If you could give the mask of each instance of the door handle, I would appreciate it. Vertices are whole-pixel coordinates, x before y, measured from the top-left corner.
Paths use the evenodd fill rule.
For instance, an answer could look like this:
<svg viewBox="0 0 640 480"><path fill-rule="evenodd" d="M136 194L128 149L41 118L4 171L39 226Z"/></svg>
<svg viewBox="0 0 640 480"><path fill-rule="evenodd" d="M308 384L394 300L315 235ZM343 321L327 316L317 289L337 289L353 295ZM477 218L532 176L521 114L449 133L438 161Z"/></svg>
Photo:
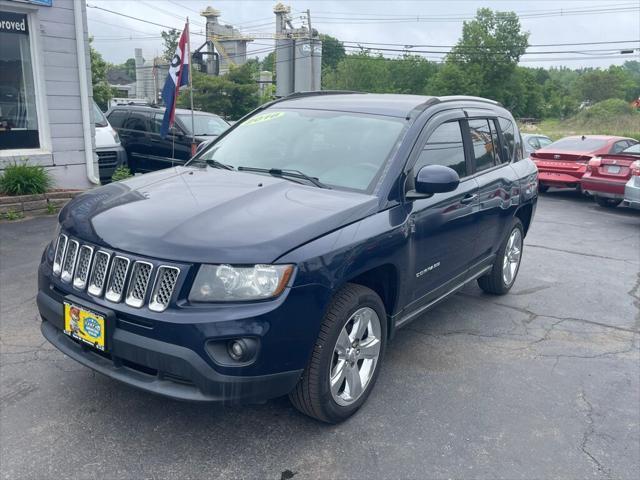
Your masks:
<svg viewBox="0 0 640 480"><path fill-rule="evenodd" d="M464 204L468 204L474 202L476 199L477 201L478 195L476 194L468 194L460 200L460 203Z"/></svg>

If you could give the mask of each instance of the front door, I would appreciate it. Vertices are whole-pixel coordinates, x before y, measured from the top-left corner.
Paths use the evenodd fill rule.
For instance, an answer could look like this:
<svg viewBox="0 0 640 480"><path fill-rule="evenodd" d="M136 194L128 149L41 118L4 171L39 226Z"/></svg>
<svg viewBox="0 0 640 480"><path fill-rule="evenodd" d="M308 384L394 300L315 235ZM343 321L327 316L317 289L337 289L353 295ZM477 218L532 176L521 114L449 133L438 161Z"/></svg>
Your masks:
<svg viewBox="0 0 640 480"><path fill-rule="evenodd" d="M466 125L465 120L456 118L448 114L446 121L442 121L435 128L427 126L426 140L422 139L422 146L411 170L408 174L410 178L414 178L419 169L426 165L444 165L456 170L461 180L457 189L452 192L435 194L429 198L413 201L410 217L412 271L407 273L413 278L413 302L409 309L417 308L437 297L445 290L463 279L468 269L475 259L474 241L477 233L478 185L475 179L470 175L469 162L466 156L462 132Z"/></svg>

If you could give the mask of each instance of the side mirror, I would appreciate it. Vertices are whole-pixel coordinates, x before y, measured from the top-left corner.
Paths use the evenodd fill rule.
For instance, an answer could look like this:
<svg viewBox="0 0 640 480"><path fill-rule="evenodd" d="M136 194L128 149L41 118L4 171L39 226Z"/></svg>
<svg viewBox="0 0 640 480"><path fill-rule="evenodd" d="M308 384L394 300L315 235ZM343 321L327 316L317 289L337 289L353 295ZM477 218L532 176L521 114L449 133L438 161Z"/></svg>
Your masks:
<svg viewBox="0 0 640 480"><path fill-rule="evenodd" d="M427 198L436 193L441 193L453 191L457 188L460 182L459 176L456 171L449 167L438 165L427 165L420 169L415 178L415 189L406 193L406 198L411 199Z"/></svg>

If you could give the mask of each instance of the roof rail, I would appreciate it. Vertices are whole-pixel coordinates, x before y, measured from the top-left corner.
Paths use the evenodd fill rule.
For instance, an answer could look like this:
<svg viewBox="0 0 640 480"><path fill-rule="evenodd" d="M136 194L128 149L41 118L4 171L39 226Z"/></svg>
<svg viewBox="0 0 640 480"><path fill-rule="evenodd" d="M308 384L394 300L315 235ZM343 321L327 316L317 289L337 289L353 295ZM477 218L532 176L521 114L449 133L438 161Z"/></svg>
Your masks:
<svg viewBox="0 0 640 480"><path fill-rule="evenodd" d="M469 101L469 100L487 103L498 106L503 107L502 104L494 100L489 99L482 97L473 96L457 95L450 96L444 96L438 97L442 102L451 101Z"/></svg>
<svg viewBox="0 0 640 480"><path fill-rule="evenodd" d="M366 92L353 91L347 90L317 90L313 91L305 91L295 92L280 98L283 99L287 99L303 97L314 96L328 95L339 94L361 94Z"/></svg>

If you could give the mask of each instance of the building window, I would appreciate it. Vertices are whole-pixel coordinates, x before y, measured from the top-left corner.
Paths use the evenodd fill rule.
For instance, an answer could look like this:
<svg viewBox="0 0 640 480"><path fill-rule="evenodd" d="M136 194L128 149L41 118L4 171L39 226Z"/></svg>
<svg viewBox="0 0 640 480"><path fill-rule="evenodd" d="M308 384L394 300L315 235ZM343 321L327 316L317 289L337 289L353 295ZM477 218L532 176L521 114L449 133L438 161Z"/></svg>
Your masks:
<svg viewBox="0 0 640 480"><path fill-rule="evenodd" d="M40 148L33 67L32 67L28 20L26 14L22 14L0 11L0 150Z"/></svg>

